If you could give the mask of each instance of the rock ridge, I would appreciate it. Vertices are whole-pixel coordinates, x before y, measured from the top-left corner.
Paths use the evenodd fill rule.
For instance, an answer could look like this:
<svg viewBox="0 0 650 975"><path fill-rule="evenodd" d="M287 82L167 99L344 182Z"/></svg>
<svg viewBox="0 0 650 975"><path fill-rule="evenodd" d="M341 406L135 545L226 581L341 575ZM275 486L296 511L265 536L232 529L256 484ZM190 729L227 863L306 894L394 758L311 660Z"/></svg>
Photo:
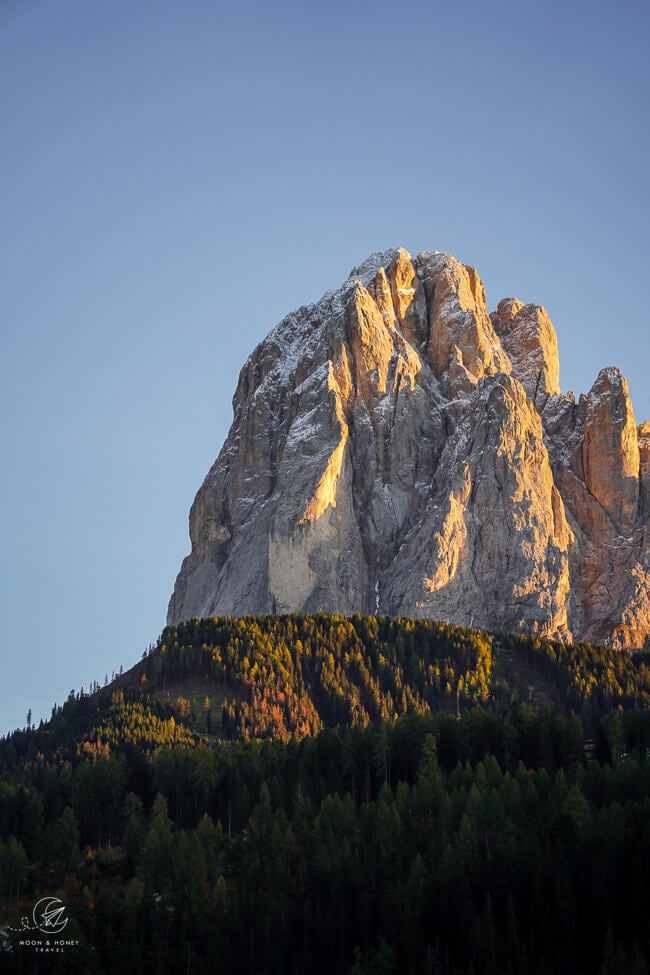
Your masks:
<svg viewBox="0 0 650 975"><path fill-rule="evenodd" d="M183 561L168 608L169 624L194 616L321 611L431 617L462 625L525 632L566 640L608 641L620 648L643 647L650 641L650 563L647 546L650 505L650 422L637 426L626 382L615 367L601 370L590 391L578 399L560 392L557 336L545 307L505 297L490 315L479 272L441 251L425 251L414 258L402 247L372 254L335 290L287 315L255 349L241 370L233 400L233 422L222 449L199 490L190 511L191 552Z"/></svg>

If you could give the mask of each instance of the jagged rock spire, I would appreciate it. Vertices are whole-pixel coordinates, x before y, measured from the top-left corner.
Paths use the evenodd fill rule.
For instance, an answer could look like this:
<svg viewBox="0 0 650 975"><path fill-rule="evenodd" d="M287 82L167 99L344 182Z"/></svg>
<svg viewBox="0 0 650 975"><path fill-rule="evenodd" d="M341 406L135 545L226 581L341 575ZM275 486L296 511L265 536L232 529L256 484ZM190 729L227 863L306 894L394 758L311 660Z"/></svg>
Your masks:
<svg viewBox="0 0 650 975"><path fill-rule="evenodd" d="M637 430L625 381L615 369L603 370L589 393L578 402L560 392L556 333L545 308L507 298L489 316L482 282L476 270L441 252L424 252L414 259L400 248L372 255L335 291L287 316L254 351L242 369L233 402L234 420L225 444L196 497L190 513L191 554L184 560L169 606L169 623L193 616L297 611L364 612L433 617L454 623L531 632L569 639L612 640L619 646L642 646L650 635L650 591L647 543L650 479L647 423Z"/></svg>

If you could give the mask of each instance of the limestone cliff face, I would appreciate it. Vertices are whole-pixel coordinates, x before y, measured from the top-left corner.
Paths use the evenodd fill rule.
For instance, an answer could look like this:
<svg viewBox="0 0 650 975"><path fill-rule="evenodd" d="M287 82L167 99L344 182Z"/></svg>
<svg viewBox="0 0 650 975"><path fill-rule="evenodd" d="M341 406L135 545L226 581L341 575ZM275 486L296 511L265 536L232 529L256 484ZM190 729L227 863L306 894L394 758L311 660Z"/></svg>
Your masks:
<svg viewBox="0 0 650 975"><path fill-rule="evenodd" d="M542 306L526 305L516 299L509 298L501 300L496 311L490 316L497 334L513 365L513 371L524 387L528 397L536 408L543 406L551 395L560 393L559 378L559 358L556 334L547 312Z"/></svg>
<svg viewBox="0 0 650 975"><path fill-rule="evenodd" d="M191 553L183 562L169 606L168 622L204 615L318 611L423 616L480 627L527 631L565 639L611 640L620 647L642 647L650 637L650 562L646 545L650 512L650 423L637 428L626 384L616 369L605 369L579 403L561 394L556 334L544 308L508 298L490 316L478 272L441 252L425 252L414 259L400 249L372 255L339 289L287 316L255 350L242 369L233 402L234 420L223 449L198 492L190 513Z"/></svg>

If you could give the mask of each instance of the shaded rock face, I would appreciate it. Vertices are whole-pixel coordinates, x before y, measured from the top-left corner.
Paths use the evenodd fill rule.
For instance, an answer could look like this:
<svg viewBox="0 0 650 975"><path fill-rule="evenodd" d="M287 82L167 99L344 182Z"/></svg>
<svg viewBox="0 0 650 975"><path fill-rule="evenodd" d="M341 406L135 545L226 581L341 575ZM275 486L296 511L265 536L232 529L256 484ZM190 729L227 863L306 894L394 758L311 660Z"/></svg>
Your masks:
<svg viewBox="0 0 650 975"><path fill-rule="evenodd" d="M650 513L650 424L636 425L626 383L615 368L604 369L579 403L560 392L556 333L544 308L507 298L489 316L478 272L441 252L425 252L414 258L400 249L372 255L339 289L287 316L255 350L241 371L233 402L234 420L224 445L190 509L191 553L183 562L169 606L168 623L194 616L322 611L432 617L454 623L634 647L644 646L650 637L650 564L646 543Z"/></svg>

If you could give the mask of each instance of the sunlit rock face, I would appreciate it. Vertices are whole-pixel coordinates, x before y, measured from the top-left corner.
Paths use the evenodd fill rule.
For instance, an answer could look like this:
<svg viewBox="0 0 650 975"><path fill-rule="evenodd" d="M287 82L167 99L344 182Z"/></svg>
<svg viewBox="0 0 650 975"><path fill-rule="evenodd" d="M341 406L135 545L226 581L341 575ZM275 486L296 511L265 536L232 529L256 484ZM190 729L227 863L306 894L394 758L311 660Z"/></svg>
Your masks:
<svg viewBox="0 0 650 975"><path fill-rule="evenodd" d="M191 553L183 562L168 609L171 624L193 616L282 612L356 612L428 617L460 624L534 633L563 639L609 641L620 647L642 647L650 636L650 568L646 545L650 507L650 424L637 428L625 381L615 369L604 369L580 403L560 392L556 333L544 308L507 298L489 316L478 272L441 252L424 252L415 259L400 249L372 255L339 289L287 316L254 351L241 371L233 402L234 420L224 446L199 491L190 512Z"/></svg>

